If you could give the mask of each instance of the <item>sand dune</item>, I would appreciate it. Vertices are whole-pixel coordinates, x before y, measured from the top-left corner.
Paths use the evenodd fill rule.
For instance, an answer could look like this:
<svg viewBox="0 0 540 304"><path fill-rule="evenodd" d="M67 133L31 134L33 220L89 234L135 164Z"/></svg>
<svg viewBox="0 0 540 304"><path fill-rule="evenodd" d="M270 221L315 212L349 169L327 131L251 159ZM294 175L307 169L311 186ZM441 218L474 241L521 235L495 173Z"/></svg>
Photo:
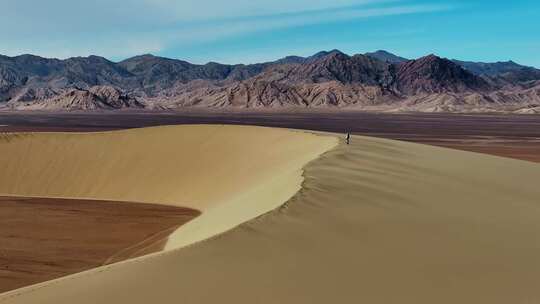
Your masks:
<svg viewBox="0 0 540 304"><path fill-rule="evenodd" d="M351 145L341 144L305 167L303 188L281 208L267 215L248 222L216 238L188 247L80 274L39 286L19 290L0 296L1 303L313 303L535 303L540 301L540 241L537 234L540 229L540 164L409 143L355 136ZM235 211L227 211L224 203L222 217L236 216ZM205 194L205 206L212 206L212 194ZM217 214L206 222L219 219ZM293 141L287 144L304 146Z"/></svg>
<svg viewBox="0 0 540 304"><path fill-rule="evenodd" d="M201 240L229 229L243 222L275 208L287 200L301 187L301 166L338 143L333 137L313 135L303 132L259 127L186 125L182 126L160 127L121 131L83 134L70 133L10 134L0 135L0 194L42 197L83 198L150 203L187 207L203 211L201 216L181 228L187 232L180 234L174 233L169 238L167 248L175 248Z"/></svg>

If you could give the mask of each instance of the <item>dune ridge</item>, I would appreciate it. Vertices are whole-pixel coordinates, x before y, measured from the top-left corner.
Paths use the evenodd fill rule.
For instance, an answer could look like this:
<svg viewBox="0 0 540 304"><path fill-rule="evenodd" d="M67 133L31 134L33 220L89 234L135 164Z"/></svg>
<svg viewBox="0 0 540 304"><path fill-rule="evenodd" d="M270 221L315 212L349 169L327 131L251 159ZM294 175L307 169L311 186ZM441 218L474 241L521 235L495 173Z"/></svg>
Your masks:
<svg viewBox="0 0 540 304"><path fill-rule="evenodd" d="M173 249L210 237L275 208L287 200L300 188L302 166L338 143L336 138L282 129L216 125L185 125L181 126L158 127L108 132L84 133L16 133L0 135L0 194L12 196L66 198L82 198L149 203L186 207L202 211L203 215L182 228L187 233L175 232L170 236L165 249Z"/></svg>
<svg viewBox="0 0 540 304"><path fill-rule="evenodd" d="M89 275L74 276L36 289L29 288L0 296L1 303L177 303L331 303L335 302L352 303L533 303L540 300L537 284L540 274L540 244L536 233L540 230L539 187L540 165L535 163L397 141L354 136L351 145L342 144L305 166L303 187L285 206L265 216L248 222L214 239L133 263L121 263L113 271L93 272Z"/></svg>

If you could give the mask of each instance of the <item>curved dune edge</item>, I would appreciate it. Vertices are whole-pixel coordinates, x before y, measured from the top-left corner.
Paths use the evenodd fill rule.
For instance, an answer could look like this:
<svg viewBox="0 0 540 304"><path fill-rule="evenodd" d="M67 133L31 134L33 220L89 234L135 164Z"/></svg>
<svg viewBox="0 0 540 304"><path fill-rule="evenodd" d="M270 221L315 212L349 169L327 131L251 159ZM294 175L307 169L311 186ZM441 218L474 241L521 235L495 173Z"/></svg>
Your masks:
<svg viewBox="0 0 540 304"><path fill-rule="evenodd" d="M540 273L540 246L538 235L540 228L540 189L537 183L540 178L540 164L396 141L355 136L350 147L342 144L305 166L303 189L288 201L287 207L257 220L250 221L212 240L131 263L123 263L111 271L96 271L56 282L38 289L30 288L1 296L2 303L80 303L235 303L415 303L519 303L538 302L540 295L537 284Z"/></svg>
<svg viewBox="0 0 540 304"><path fill-rule="evenodd" d="M306 132L262 127L213 125L182 125L93 133L18 133L0 135L0 194L10 196L89 199L153 203L191 208L202 211L201 215L181 227L169 236L165 251L179 248L214 236L274 209L283 204L302 187L302 166L338 144L338 140L332 136L323 136ZM112 265L95 270L102 271ZM35 286L45 286L47 282Z"/></svg>

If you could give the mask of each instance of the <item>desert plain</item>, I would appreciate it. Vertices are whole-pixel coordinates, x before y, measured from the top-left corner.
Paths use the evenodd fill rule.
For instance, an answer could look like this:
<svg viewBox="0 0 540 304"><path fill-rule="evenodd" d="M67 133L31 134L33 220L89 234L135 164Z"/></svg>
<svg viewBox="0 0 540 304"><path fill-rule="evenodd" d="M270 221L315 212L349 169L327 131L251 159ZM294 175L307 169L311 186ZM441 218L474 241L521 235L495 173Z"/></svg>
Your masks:
<svg viewBox="0 0 540 304"><path fill-rule="evenodd" d="M46 256L61 243L57 238L49 247L30 248L40 242L22 241L30 234L22 230L0 236L14 244L9 256L2 252L0 303L452 303L534 303L540 301L540 241L537 236L540 229L540 157L540 120L534 116L487 115L351 114L313 114L175 113L154 115L130 114L0 114L0 193L3 207L14 213L21 221L9 227L50 226L50 222L62 223L71 234L50 228L50 233L76 244L62 258L84 262L84 267L54 275L50 269L26 267ZM41 282L31 281L24 287L7 281L15 250L24 250L27 257L18 272L44 275ZM90 264L84 257L97 242L107 243ZM126 221L95 220L105 208L121 208L107 214ZM139 209L154 209L154 216L129 216ZM84 225L97 225L94 240L88 238ZM83 202L94 212L93 217L82 214ZM45 210L17 206L17 199ZM353 133L349 146L343 139L346 132ZM135 246L140 254L122 254ZM39 241L47 244L49 237L37 234ZM112 223L120 234L110 233ZM143 241L157 233L150 243ZM151 221L164 216L167 220Z"/></svg>

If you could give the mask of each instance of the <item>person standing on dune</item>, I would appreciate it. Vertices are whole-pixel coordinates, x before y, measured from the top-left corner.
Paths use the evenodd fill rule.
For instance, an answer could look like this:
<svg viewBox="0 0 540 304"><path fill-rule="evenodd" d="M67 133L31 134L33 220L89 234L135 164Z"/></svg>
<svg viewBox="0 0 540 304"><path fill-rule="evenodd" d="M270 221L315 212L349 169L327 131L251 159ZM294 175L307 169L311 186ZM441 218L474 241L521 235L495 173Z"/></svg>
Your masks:
<svg viewBox="0 0 540 304"><path fill-rule="evenodd" d="M351 144L350 143L350 133L347 133L346 140L347 145Z"/></svg>

